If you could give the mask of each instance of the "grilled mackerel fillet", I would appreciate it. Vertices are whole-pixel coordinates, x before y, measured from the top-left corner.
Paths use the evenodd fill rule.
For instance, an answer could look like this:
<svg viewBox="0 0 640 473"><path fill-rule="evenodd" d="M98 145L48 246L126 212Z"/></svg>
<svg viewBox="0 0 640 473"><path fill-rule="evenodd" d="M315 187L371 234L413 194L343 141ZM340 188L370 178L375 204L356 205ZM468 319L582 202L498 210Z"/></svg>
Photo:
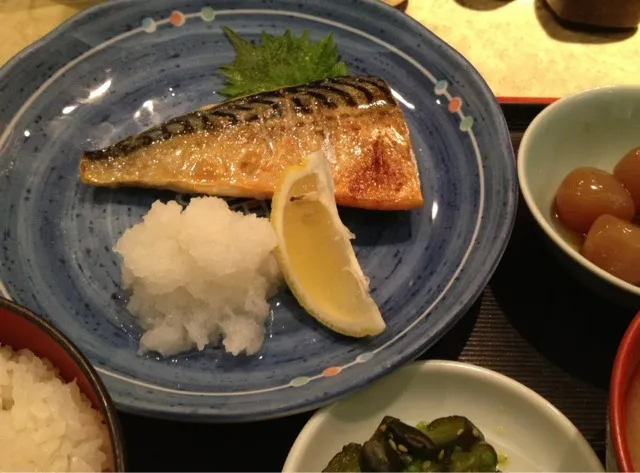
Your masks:
<svg viewBox="0 0 640 473"><path fill-rule="evenodd" d="M379 210L402 210L420 207L423 203L417 165L405 119L387 84L381 78L370 76L344 76L257 94L231 100L175 118L103 149L85 152L80 159L80 178L86 184L111 187L146 187L209 195L266 199L271 197L284 169L293 164L300 164L306 155L324 147L330 157L335 185L335 198L338 205Z"/></svg>

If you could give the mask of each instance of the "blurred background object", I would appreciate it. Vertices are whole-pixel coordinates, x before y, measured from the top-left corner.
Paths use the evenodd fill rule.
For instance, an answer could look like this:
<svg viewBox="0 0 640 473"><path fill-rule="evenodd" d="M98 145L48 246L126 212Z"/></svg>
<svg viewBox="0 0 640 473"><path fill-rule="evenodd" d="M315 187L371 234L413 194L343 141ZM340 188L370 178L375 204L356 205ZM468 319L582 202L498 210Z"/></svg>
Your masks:
<svg viewBox="0 0 640 473"><path fill-rule="evenodd" d="M549 6L560 19L577 24L610 28L636 28L640 22L640 0L546 0Z"/></svg>
<svg viewBox="0 0 640 473"><path fill-rule="evenodd" d="M77 13L105 0L0 0L0 18L4 24L0 31L0 66L21 50L51 31L61 23Z"/></svg>

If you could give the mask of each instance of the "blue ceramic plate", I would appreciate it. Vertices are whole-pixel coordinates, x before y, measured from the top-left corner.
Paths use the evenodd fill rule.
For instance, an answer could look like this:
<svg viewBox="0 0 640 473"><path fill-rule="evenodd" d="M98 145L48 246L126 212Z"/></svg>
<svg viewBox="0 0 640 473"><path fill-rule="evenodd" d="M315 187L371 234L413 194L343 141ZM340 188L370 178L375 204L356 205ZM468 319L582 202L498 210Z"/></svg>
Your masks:
<svg viewBox="0 0 640 473"><path fill-rule="evenodd" d="M496 100L477 72L457 53L409 17L375 0L170 0L136 1L109 1L80 14L9 62L0 72L0 233L2 240L0 277L8 296L48 318L77 344L100 372L115 402L124 410L156 416L217 421L238 421L281 416L317 407L364 386L420 354L446 332L469 308L486 284L505 248L514 220L517 193L513 154L506 124ZM141 331L125 309L126 295L120 289L120 260L110 249L125 229L138 222L155 199L175 199L171 192L96 189L79 183L78 166L81 150L103 146L156 123L221 99L215 92L224 84L216 69L233 59L233 51L220 29L225 25L255 40L262 30L280 34L288 27L298 34L306 28L314 40L333 31L341 55L353 73L378 74L392 86L408 121L420 169L425 203L423 209L407 212L340 211L345 224L358 236L354 242L363 270L371 279L372 292L388 324L385 334L374 339L356 340L337 336L311 320L285 290L272 299L273 317L268 323L266 342L257 356L235 358L214 347L166 359L136 354Z"/></svg>

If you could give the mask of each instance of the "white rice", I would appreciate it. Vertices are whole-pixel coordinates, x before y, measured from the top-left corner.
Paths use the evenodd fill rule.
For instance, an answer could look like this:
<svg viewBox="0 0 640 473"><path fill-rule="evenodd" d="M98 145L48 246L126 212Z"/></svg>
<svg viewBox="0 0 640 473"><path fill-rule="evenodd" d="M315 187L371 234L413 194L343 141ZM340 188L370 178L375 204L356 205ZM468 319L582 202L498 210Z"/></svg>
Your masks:
<svg viewBox="0 0 640 473"><path fill-rule="evenodd" d="M113 471L113 462L109 434L100 412L92 408L90 402L79 390L75 382L66 383L57 376L57 371L49 361L38 358L29 350L14 351L10 346L0 346L0 471L29 471L90 472Z"/></svg>
<svg viewBox="0 0 640 473"><path fill-rule="evenodd" d="M273 251L277 244L277 237L268 219L232 211L224 200L214 197L193 198L184 210L175 202L163 203L156 201L140 223L125 231L113 249L123 257L122 272L123 287L132 293L127 308L138 320L145 332L140 341L140 352L155 351L166 357L194 348L202 351L207 344L217 345L221 343L226 351L234 355L244 352L249 355L255 354L262 345L265 331L264 325L271 312L267 300L275 291L282 278Z"/></svg>

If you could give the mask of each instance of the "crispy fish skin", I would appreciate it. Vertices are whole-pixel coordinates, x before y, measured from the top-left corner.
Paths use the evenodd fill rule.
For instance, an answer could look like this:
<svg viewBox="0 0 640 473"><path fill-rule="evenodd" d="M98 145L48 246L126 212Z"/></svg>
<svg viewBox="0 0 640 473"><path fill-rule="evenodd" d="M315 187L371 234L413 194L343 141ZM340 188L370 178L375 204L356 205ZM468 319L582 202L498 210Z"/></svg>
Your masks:
<svg viewBox="0 0 640 473"><path fill-rule="evenodd" d="M420 207L423 203L417 166L407 126L403 115L388 86L382 79L372 76L345 76L238 98L181 116L101 150L85 152L80 159L80 178L86 184L110 187L150 187L189 193L263 199L270 199L284 169L293 164L300 164L305 156L329 144L333 150L331 162L335 184L335 198L338 205L378 210L404 210Z"/></svg>

